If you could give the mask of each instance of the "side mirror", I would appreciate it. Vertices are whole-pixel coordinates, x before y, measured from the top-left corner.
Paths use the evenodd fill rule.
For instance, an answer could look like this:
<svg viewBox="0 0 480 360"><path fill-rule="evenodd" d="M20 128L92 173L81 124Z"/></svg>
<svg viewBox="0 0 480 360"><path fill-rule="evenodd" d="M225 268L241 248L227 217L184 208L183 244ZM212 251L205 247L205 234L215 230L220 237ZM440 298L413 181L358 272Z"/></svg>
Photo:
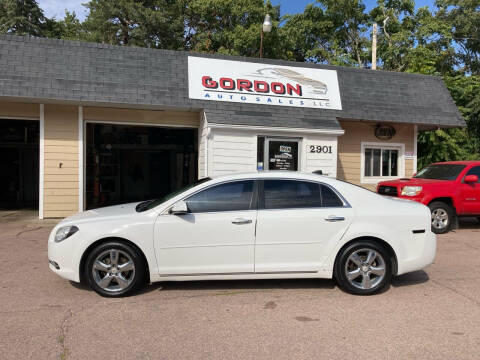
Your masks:
<svg viewBox="0 0 480 360"><path fill-rule="evenodd" d="M181 200L182 201L179 201L173 205L169 212L174 215L183 215L188 213L188 209L187 204L185 201Z"/></svg>
<svg viewBox="0 0 480 360"><path fill-rule="evenodd" d="M477 175L468 175L464 178L464 182L467 183L474 183L478 182L479 179Z"/></svg>

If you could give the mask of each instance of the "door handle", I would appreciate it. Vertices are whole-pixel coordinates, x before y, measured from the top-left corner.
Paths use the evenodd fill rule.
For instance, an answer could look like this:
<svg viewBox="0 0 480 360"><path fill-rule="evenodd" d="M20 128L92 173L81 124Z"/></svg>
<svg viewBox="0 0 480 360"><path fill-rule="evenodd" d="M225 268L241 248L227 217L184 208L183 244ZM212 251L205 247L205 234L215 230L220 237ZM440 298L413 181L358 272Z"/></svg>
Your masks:
<svg viewBox="0 0 480 360"><path fill-rule="evenodd" d="M338 216L332 215L330 215L324 219L327 221L332 222L344 221L345 219L345 217Z"/></svg>
<svg viewBox="0 0 480 360"><path fill-rule="evenodd" d="M252 220L250 219L238 218L234 218L236 219L232 220L232 224L240 225L243 224L248 224L252 223Z"/></svg>

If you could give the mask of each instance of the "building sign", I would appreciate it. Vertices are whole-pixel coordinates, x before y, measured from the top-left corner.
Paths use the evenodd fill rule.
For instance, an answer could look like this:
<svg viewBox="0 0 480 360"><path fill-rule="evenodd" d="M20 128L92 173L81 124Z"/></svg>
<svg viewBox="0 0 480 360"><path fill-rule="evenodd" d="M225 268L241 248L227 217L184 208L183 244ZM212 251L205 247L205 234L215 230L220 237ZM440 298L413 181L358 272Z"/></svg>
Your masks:
<svg viewBox="0 0 480 360"><path fill-rule="evenodd" d="M379 123L375 129L375 135L378 139L383 140L388 140L392 139L395 135L396 131L394 127L389 125L380 125Z"/></svg>
<svg viewBox="0 0 480 360"><path fill-rule="evenodd" d="M188 61L189 91L189 98L193 99L286 106L342 110L337 74L335 70L285 66L215 59L189 56Z"/></svg>

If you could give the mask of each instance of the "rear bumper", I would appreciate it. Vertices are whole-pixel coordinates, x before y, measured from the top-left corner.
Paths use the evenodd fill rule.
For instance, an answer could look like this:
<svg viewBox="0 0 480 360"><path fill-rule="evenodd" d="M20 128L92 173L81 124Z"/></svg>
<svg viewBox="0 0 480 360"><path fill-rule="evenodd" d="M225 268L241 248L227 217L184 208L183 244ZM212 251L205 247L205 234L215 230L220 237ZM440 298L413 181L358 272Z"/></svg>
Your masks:
<svg viewBox="0 0 480 360"><path fill-rule="evenodd" d="M413 241L418 242L422 242L416 244L417 251L407 251L403 258L398 260L398 270L397 275L415 271L420 270L431 264L434 260L436 255L437 243L437 239L435 234L429 230L427 230L422 239L414 237ZM420 247L420 251L418 251L418 247Z"/></svg>

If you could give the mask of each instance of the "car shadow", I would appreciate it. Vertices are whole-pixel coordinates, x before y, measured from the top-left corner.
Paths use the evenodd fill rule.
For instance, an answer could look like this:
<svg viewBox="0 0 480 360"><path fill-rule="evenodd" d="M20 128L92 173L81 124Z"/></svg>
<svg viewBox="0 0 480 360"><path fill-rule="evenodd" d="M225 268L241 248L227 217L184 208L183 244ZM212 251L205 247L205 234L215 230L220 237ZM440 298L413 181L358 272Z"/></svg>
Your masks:
<svg viewBox="0 0 480 360"><path fill-rule="evenodd" d="M466 217L464 218L459 218L458 223L458 227L452 230L453 231L458 230L469 229L473 229L480 230L480 222L477 218L473 217Z"/></svg>
<svg viewBox="0 0 480 360"><path fill-rule="evenodd" d="M185 291L218 291L227 294L237 294L257 291L307 289L334 289L337 285L333 279L267 279L263 280L223 280L189 281L178 281L158 282L149 284L133 295L138 295L147 294L156 291L168 292ZM430 278L425 271L421 270L394 277L393 276L391 286L398 287L417 285L427 282ZM73 287L83 291L91 291L89 287L80 283L70 282ZM389 290L387 287L382 293Z"/></svg>
<svg viewBox="0 0 480 360"><path fill-rule="evenodd" d="M261 290L298 289L332 289L336 287L335 281L328 279L266 279L264 280L218 280L194 281L162 282L150 284L138 293L140 294L155 291L214 291L241 292L257 291Z"/></svg>
<svg viewBox="0 0 480 360"><path fill-rule="evenodd" d="M417 271L393 277L392 279L391 286L395 287L399 287L417 285L424 283L429 281L429 276L425 271L421 270L420 270L418 271Z"/></svg>

